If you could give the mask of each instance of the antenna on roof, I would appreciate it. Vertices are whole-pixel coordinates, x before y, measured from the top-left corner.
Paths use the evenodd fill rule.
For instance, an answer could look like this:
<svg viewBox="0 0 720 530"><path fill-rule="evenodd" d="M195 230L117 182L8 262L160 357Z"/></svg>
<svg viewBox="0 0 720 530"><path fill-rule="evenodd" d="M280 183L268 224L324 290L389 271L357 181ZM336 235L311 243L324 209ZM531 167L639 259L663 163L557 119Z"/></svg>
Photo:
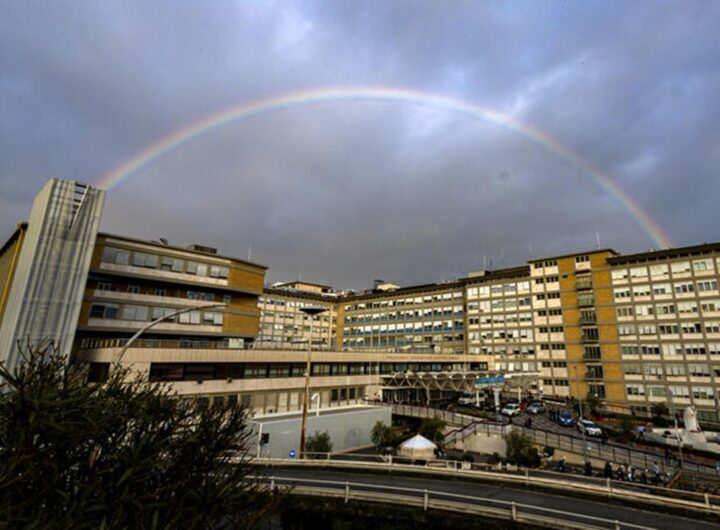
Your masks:
<svg viewBox="0 0 720 530"><path fill-rule="evenodd" d="M599 249L600 249L601 245L600 235L598 231L596 231L596 248Z"/></svg>
<svg viewBox="0 0 720 530"><path fill-rule="evenodd" d="M247 261L251 261L252 253L252 243L249 243L248 250L248 256Z"/></svg>
<svg viewBox="0 0 720 530"><path fill-rule="evenodd" d="M160 237L159 239L162 244L166 246L170 245L169 244L168 239L164 238L165 237Z"/></svg>

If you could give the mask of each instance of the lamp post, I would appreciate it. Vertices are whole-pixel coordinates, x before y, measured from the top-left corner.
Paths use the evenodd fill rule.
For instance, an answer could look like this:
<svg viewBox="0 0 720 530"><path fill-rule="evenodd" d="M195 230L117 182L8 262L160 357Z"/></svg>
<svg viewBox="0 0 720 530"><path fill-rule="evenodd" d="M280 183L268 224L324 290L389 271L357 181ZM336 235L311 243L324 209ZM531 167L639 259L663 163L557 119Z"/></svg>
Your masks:
<svg viewBox="0 0 720 530"><path fill-rule="evenodd" d="M680 435L678 418L679 414L675 412L674 401L674 395L672 389L672 387L668 386L668 396L670 399L671 411L674 421L675 433L677 442L679 457L679 478L681 485L683 479L682 475L683 467L683 461L682 446L681 435Z"/></svg>
<svg viewBox="0 0 720 530"><path fill-rule="evenodd" d="M311 366L312 344L313 322L313 317L327 310L321 307L301 307L300 310L310 317L310 335L308 341L305 375L304 395L302 411L302 415L300 439L299 458L304 460L305 456L305 447L306 431L308 404L310 397L310 382Z"/></svg>
<svg viewBox="0 0 720 530"><path fill-rule="evenodd" d="M215 303L192 307L186 307L165 315L154 320L144 326L127 341L118 354L116 359L113 364L114 368L118 367L124 355L131 345L143 334L158 324L168 319L190 311L203 310L215 308L225 307L226 304L222 303Z"/></svg>
<svg viewBox="0 0 720 530"><path fill-rule="evenodd" d="M583 418L583 414L582 401L579 377L578 376L578 367L576 364L573 368L575 373L575 377L577 382L577 390L579 407L579 411L580 417L578 421L581 421ZM581 430L582 437L583 441L583 450L584 460L587 461L587 448L586 435L584 430Z"/></svg>

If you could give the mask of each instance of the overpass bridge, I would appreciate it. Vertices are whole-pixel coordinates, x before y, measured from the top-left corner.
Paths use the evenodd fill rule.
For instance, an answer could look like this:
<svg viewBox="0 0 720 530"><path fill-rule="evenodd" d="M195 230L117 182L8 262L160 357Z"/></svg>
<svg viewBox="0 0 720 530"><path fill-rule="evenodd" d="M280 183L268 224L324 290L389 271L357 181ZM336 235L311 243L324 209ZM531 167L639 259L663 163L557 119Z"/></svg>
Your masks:
<svg viewBox="0 0 720 530"><path fill-rule="evenodd" d="M547 472L529 472L525 470L508 473L467 469L455 462L432 462L423 466L400 464L395 461L376 462L358 460L358 455L315 455L319 459L303 460L279 459L257 459L253 461L257 469L256 478L273 489L285 489L292 494L340 499L344 502L370 502L414 507L424 510L439 510L514 521L547 528L616 529L717 529L720 518L720 497L690 494L668 490L662 495L657 491L665 488L639 488L632 485L567 476L559 477Z"/></svg>

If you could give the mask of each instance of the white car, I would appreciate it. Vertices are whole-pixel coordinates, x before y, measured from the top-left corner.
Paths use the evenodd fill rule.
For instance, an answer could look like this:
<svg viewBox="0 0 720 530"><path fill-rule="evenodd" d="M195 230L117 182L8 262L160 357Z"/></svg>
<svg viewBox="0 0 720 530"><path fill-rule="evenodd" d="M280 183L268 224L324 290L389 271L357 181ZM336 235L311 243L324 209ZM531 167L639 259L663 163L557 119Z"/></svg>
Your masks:
<svg viewBox="0 0 720 530"><path fill-rule="evenodd" d="M500 413L506 416L514 416L520 414L521 410L519 403L508 403L501 409Z"/></svg>
<svg viewBox="0 0 720 530"><path fill-rule="evenodd" d="M577 427L579 431L589 436L602 436L602 429L593 422L589 420L581 419L577 421Z"/></svg>

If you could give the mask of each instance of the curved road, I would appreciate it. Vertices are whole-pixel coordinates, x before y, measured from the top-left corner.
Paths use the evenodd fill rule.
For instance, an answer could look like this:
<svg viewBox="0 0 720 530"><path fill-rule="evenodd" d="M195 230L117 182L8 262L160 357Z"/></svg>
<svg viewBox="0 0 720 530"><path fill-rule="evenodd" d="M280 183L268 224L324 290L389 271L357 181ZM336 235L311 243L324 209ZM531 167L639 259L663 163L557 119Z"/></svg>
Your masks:
<svg viewBox="0 0 720 530"><path fill-rule="evenodd" d="M451 480L442 480L426 477L412 477L396 475L313 469L275 469L265 469L263 475L275 477L278 485L304 485L294 479L308 479L358 483L372 485L400 487L487 498L558 510L608 519L617 520L621 523L630 523L665 530L719 530L720 524L679 516L641 510L634 508L575 497L565 497L559 494L555 494L475 482L468 482L457 479ZM602 523L575 518L580 523L598 525ZM527 508L519 508L520 513L533 511ZM358 489L366 491L373 491L371 486ZM562 519L573 520L572 516L568 515ZM338 483L337 488L343 490L344 486ZM542 515L550 515L537 511ZM377 488L376 492L384 491Z"/></svg>

